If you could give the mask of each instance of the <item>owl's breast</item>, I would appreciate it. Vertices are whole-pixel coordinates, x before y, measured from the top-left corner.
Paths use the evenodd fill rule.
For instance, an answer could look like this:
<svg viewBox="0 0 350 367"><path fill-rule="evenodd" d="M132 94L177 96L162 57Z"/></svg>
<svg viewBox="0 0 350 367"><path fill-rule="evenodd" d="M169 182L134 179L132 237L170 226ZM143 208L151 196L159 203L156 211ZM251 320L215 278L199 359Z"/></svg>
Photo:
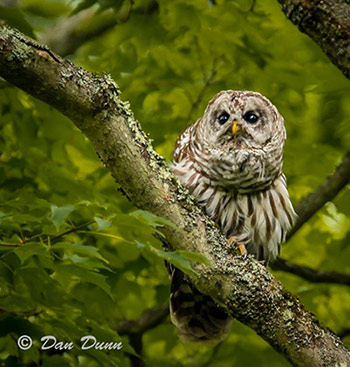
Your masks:
<svg viewBox="0 0 350 367"><path fill-rule="evenodd" d="M277 256L279 251L280 244L285 241L286 235L294 223L296 216L288 194L285 177L281 175L266 189L245 194L230 190L226 190L222 187L216 186L207 178L201 175L190 165L181 168L174 166L174 172L180 180L198 200L199 204L204 207L205 211L212 219L218 223L221 229L227 238L234 237L236 241L245 245L249 253L254 255L257 259L267 261Z"/></svg>

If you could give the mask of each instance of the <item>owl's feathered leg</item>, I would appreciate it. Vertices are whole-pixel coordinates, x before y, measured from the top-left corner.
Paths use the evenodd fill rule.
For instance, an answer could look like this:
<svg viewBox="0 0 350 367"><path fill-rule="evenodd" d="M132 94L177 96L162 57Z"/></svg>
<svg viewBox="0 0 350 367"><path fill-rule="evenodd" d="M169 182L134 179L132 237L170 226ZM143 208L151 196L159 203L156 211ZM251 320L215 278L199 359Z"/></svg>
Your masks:
<svg viewBox="0 0 350 367"><path fill-rule="evenodd" d="M246 249L245 245L236 241L236 237L233 236L228 239L229 244L233 246L233 249L238 249L240 253L244 260L245 259L246 259L248 255L247 249Z"/></svg>

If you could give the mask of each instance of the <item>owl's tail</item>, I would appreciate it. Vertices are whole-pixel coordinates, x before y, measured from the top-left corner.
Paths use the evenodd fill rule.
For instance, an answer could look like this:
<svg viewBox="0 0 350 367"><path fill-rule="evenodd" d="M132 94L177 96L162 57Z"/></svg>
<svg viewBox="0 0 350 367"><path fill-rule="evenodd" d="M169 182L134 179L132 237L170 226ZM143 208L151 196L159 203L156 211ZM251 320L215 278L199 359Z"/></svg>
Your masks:
<svg viewBox="0 0 350 367"><path fill-rule="evenodd" d="M212 298L199 292L187 278L185 274L178 269L168 264L168 268L171 279L170 312L170 317L172 322L178 329L180 338L185 342L200 342L212 345L221 341L228 333L233 319L221 308L216 305Z"/></svg>

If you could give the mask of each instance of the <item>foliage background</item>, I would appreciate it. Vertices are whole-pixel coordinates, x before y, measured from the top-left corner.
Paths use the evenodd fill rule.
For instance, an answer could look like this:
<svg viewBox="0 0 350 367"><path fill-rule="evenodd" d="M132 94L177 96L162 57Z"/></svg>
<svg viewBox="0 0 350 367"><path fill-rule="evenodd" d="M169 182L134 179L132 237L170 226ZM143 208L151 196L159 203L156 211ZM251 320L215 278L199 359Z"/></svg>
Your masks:
<svg viewBox="0 0 350 367"><path fill-rule="evenodd" d="M151 235L163 221L132 207L121 193L85 137L64 116L6 83L2 83L0 91L0 232L0 322L0 359L5 367L22 364L30 366L129 366L128 352L134 353L127 336L118 336L117 330L121 320L138 318L144 310L166 304L169 293L169 282L159 242ZM73 62L92 71L110 73L122 89L124 100L129 100L136 116L153 139L156 150L170 160L173 144L183 129L201 115L209 99L222 89L256 90L271 99L285 118L288 138L285 150L284 168L294 204L318 186L340 161L350 144L349 122L350 106L350 84L314 43L284 18L277 1L135 0L132 5L129 1L105 0L66 1L62 0L26 0L15 2L1 0L0 17L27 34L42 39L58 23L85 8L94 13L85 26L93 30L105 15L118 19L119 24L85 44L69 56ZM215 348L183 344L178 340L175 328L167 321L143 334L143 356L147 366L288 366L287 362L251 330L235 321L228 338ZM296 263L318 269L350 273L350 190L346 188L306 224L282 250L282 257ZM337 333L350 327L350 293L348 287L326 284L313 284L284 272L275 272L276 276L327 326ZM122 352L81 352L78 348L66 353L39 353L40 336L54 334L59 340L76 341L83 335L91 334L102 340L124 340ZM20 334L30 334L34 340L34 347L24 353L17 350L16 339ZM175 260L188 267L185 257L178 256ZM6 245L20 242L26 242L18 247Z"/></svg>

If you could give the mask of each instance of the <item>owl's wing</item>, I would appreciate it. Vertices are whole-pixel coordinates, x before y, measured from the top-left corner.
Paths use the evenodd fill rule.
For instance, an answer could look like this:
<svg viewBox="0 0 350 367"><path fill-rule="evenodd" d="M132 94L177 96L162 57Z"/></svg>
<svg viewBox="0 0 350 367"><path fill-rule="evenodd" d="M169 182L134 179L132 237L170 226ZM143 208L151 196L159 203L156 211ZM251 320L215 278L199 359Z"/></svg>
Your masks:
<svg viewBox="0 0 350 367"><path fill-rule="evenodd" d="M179 137L176 142L172 154L174 158L174 162L178 163L179 162L188 157L190 157L191 154L190 145L191 140L195 138L196 129L198 122L199 124L200 119L197 120L197 121L188 127L186 129Z"/></svg>
<svg viewBox="0 0 350 367"><path fill-rule="evenodd" d="M190 128L192 127L188 127L178 138L175 144L175 146L172 152L173 158L174 156L174 161L177 163L183 160L188 154L188 150L190 138Z"/></svg>

